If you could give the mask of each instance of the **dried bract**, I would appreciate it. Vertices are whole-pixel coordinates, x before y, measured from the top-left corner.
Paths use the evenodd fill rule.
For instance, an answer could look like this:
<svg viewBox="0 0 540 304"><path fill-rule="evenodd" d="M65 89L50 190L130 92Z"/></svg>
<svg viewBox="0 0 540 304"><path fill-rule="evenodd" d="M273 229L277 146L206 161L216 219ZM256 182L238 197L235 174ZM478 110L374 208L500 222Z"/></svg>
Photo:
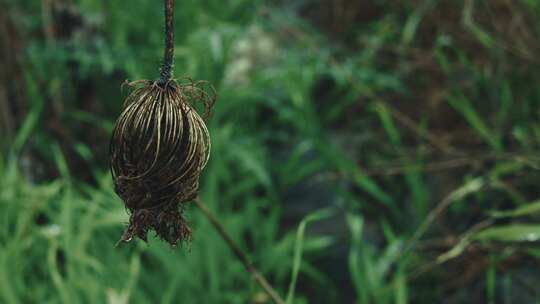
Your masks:
<svg viewBox="0 0 540 304"><path fill-rule="evenodd" d="M128 84L134 88L124 103L124 109L116 123L110 145L111 169L116 192L122 199L130 215L129 225L120 240L126 242L136 237L146 241L148 230L154 230L159 237L172 245L190 238L191 232L182 214L185 203L196 198L199 185L199 177L209 158L211 145L209 133L204 121L195 108L203 106L203 117L207 118L215 101L215 90L206 82L194 82L190 80L170 80L165 83L157 81L139 81Z"/></svg>

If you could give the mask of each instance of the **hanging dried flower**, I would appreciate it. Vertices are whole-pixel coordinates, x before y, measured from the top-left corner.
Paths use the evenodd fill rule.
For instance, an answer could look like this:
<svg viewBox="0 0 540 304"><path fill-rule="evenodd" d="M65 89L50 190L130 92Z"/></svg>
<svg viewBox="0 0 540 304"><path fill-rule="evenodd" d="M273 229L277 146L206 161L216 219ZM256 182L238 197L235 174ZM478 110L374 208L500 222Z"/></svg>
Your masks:
<svg viewBox="0 0 540 304"><path fill-rule="evenodd" d="M216 218L201 200L196 198L199 185L199 177L209 159L211 142L208 130L203 119L197 112L196 107L203 106L204 118L208 118L216 99L216 92L208 82L201 81L197 82L186 79L179 81L172 79L172 72L174 49L173 10L174 0L164 0L166 21L165 32L165 46L164 60L160 79L156 81L136 81L129 84L134 89L124 102L124 109L117 121L112 136L110 146L111 168L116 193L122 198L130 214L129 224L119 242L129 242L134 236L146 241L149 230L154 230L159 237L173 246L182 241L189 240L191 236L191 231L182 215L186 202L193 200L227 243L247 269L275 303L280 304L285 303L268 282L257 270L225 231Z"/></svg>
<svg viewBox="0 0 540 304"><path fill-rule="evenodd" d="M209 116L216 97L213 87L204 81L195 82L188 79L178 81L171 79L173 48L172 11L172 0L166 0L166 41L165 58L160 80L154 81L138 81L128 84L134 89L124 102L124 109L117 121L112 136L110 147L111 169L116 192L123 200L126 208L130 213L129 224L119 242L128 242L135 236L146 241L149 230L154 230L159 237L172 245L190 238L191 231L182 215L185 203L197 197L199 177L209 158L210 150L210 136L204 121L195 108L202 105L205 119Z"/></svg>

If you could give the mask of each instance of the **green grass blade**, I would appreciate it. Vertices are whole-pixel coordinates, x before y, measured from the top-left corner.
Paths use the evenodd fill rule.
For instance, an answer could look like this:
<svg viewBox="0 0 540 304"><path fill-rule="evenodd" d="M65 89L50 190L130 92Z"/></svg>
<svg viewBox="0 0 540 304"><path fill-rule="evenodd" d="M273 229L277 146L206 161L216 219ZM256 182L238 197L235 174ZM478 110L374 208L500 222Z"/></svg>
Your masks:
<svg viewBox="0 0 540 304"><path fill-rule="evenodd" d="M305 229L309 223L319 221L330 217L336 213L335 209L329 208L325 209L319 210L307 216L301 221L297 230L296 236L296 240L294 250L293 264L292 268L291 279L286 299L286 304L292 304L294 297L295 289L299 271L302 263L302 258L303 248Z"/></svg>
<svg viewBox="0 0 540 304"><path fill-rule="evenodd" d="M508 224L510 225L499 226L485 229L478 233L475 237L476 240L485 241L516 242L534 242L540 240L540 225L530 224Z"/></svg>

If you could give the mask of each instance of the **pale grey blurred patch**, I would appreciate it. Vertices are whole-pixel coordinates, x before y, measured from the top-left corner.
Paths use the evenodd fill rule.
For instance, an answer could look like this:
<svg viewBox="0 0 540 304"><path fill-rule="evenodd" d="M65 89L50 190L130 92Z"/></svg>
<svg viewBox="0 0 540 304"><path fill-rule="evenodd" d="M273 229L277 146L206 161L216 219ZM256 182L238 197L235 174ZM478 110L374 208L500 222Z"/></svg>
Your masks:
<svg viewBox="0 0 540 304"><path fill-rule="evenodd" d="M224 81L226 85L242 86L246 86L250 84L250 79L254 71L265 66L272 64L278 57L279 48L274 37L257 25L252 25L245 34L238 38L234 43L232 50L232 59L226 68Z"/></svg>

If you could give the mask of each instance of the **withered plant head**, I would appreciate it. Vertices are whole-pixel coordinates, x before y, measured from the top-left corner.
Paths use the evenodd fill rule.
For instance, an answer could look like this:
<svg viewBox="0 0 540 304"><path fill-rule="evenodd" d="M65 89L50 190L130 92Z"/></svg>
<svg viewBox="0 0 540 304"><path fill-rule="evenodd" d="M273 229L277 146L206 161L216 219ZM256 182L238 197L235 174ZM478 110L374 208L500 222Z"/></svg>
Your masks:
<svg viewBox="0 0 540 304"><path fill-rule="evenodd" d="M198 104L204 107L204 118L208 117L215 98L215 92L207 82L201 82L168 80L164 83L157 81L138 81L130 84L134 89L124 102L124 109L117 121L113 133L110 146L111 168L116 193L121 197L130 213L129 225L120 241L130 241L134 236L146 241L148 230L154 230L160 238L173 245L190 238L190 230L182 214L185 203L196 198L199 184L199 177L209 158L211 141L205 122L195 109Z"/></svg>
<svg viewBox="0 0 540 304"><path fill-rule="evenodd" d="M204 81L195 82L189 79L176 80L172 79L172 72L174 52L174 30L173 15L174 0L164 0L165 16L165 44L164 59L159 81L136 81L128 84L134 89L124 102L124 109L116 123L110 143L110 155L111 169L116 193L121 197L130 215L129 224L119 242L129 242L134 236L146 241L148 232L153 229L159 237L172 245L190 238L191 231L183 215L184 205L198 195L199 177L209 158L210 150L210 136L204 121L195 108L203 106L204 118L209 116L216 97L215 91L211 85Z"/></svg>

